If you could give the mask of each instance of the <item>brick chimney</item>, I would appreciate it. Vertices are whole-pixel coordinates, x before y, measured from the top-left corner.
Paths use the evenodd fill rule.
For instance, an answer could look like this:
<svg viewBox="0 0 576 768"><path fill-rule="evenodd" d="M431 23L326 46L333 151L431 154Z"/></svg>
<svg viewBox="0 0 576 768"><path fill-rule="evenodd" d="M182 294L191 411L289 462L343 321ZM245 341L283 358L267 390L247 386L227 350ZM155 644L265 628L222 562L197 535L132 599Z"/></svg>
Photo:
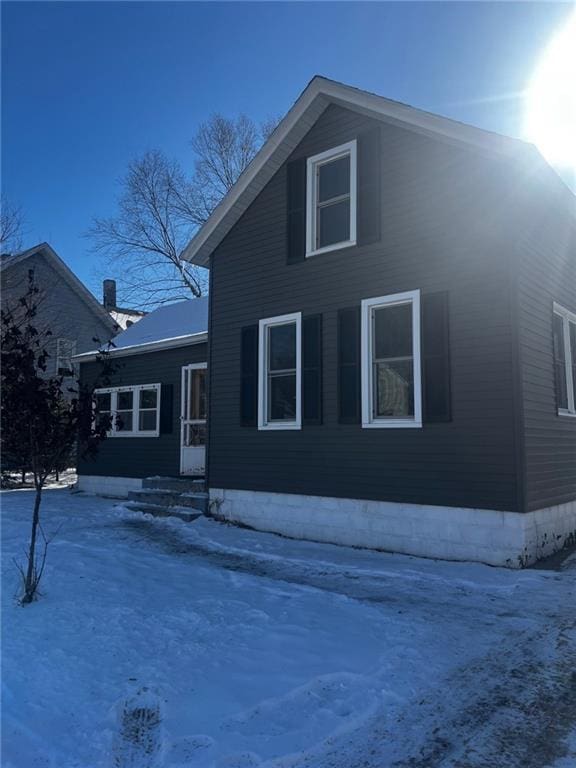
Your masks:
<svg viewBox="0 0 576 768"><path fill-rule="evenodd" d="M106 309L112 309L116 307L116 281L112 279L105 279L103 282L103 304Z"/></svg>

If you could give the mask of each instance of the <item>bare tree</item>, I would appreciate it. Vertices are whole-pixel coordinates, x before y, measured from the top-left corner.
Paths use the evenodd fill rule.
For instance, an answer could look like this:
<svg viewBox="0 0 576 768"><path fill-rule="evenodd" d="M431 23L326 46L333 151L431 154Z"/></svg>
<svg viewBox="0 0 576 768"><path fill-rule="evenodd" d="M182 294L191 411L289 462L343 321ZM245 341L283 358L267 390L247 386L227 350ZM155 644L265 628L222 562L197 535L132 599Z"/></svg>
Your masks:
<svg viewBox="0 0 576 768"><path fill-rule="evenodd" d="M197 209L197 224L202 225L252 160L262 144L271 135L279 120L272 118L258 126L246 115L240 115L236 120L225 117L220 114L214 114L209 121L201 124L191 143L196 156L193 184Z"/></svg>
<svg viewBox="0 0 576 768"><path fill-rule="evenodd" d="M20 468L22 460L27 461L33 474L35 492L30 541L25 565L19 567L23 582L22 605L28 604L35 599L43 573L49 541L44 535L40 521L40 509L44 487L49 476L63 467L77 446L83 455L95 455L101 441L105 439L111 418L94 421L94 391L96 387L109 385L109 375L115 371L107 351L100 354L101 368L97 381L88 385L78 382L69 384L66 392L64 375L47 376L48 353L44 339L51 334L50 330L41 331L36 327L38 290L31 271L26 293L10 306L3 307L0 312L1 371L0 382L0 416L2 459L3 469ZM42 536L44 543L42 556L37 556L38 533Z"/></svg>
<svg viewBox="0 0 576 768"><path fill-rule="evenodd" d="M22 242L24 222L23 216L21 208L12 204L3 194L0 199L0 249L2 253L11 253L18 252L22 247Z"/></svg>
<svg viewBox="0 0 576 768"><path fill-rule="evenodd" d="M117 214L109 218L96 218L87 234L93 240L93 250L101 254L106 275L116 275L123 302L148 307L179 299L201 296L207 290L206 271L193 265L181 258L183 249L194 234L202 225L253 158L263 142L279 122L273 118L258 126L244 114L234 120L216 114L200 126L191 143L195 156L194 174L188 178L180 165L158 150L152 150L130 163L126 176L121 180Z"/></svg>
<svg viewBox="0 0 576 768"><path fill-rule="evenodd" d="M204 277L200 270L181 258L181 253L196 225L194 218L195 205L193 189L178 163L170 160L160 151L152 150L130 163L127 174L119 183L122 191L118 203L118 213L112 218L95 219L88 235L93 239L95 251L104 256L107 269L119 274L119 286L125 302L151 306L175 299L201 295L204 291Z"/></svg>

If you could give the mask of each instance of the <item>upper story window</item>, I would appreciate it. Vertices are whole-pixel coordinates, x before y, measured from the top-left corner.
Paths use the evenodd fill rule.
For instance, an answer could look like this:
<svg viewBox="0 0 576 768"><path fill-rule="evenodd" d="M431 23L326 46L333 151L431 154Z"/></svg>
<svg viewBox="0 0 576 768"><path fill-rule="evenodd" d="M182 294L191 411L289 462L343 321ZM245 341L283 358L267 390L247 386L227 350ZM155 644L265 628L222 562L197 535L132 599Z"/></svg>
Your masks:
<svg viewBox="0 0 576 768"><path fill-rule="evenodd" d="M300 429L301 422L301 313L292 314L260 320L259 327L259 374L258 403L259 421L258 425L260 429Z"/></svg>
<svg viewBox="0 0 576 768"><path fill-rule="evenodd" d="M419 290L382 297L362 300L362 423L364 427L418 427L422 426L420 339L420 293Z"/></svg>
<svg viewBox="0 0 576 768"><path fill-rule="evenodd" d="M65 338L57 338L56 361L56 370L57 374L66 376L74 374L74 369L72 359L76 352L76 342Z"/></svg>
<svg viewBox="0 0 576 768"><path fill-rule="evenodd" d="M553 309L553 345L555 372L556 396L559 415L576 416L576 315L555 302Z"/></svg>
<svg viewBox="0 0 576 768"><path fill-rule="evenodd" d="M357 145L355 140L308 158L307 163L307 222L306 255L309 256L356 244L357 155Z"/></svg>
<svg viewBox="0 0 576 768"><path fill-rule="evenodd" d="M95 391L96 424L110 423L109 437L128 437L132 436L147 437L154 437L159 435L160 417L160 384L148 384L135 386L100 389Z"/></svg>

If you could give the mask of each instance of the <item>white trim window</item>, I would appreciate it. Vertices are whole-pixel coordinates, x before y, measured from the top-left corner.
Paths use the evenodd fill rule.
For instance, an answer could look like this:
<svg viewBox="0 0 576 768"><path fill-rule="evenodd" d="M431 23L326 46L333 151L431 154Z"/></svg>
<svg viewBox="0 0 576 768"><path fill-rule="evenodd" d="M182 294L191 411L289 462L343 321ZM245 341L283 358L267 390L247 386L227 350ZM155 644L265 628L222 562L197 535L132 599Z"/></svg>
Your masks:
<svg viewBox="0 0 576 768"><path fill-rule="evenodd" d="M61 337L56 340L56 371L57 375L69 376L74 374L74 365L72 361L73 356L76 354L76 341Z"/></svg>
<svg viewBox="0 0 576 768"><path fill-rule="evenodd" d="M301 429L301 312L281 316L260 320L259 325L259 371L258 402L258 429Z"/></svg>
<svg viewBox="0 0 576 768"><path fill-rule="evenodd" d="M362 347L362 427L369 428L422 427L420 331L420 290L363 300L361 325Z"/></svg>
<svg viewBox="0 0 576 768"><path fill-rule="evenodd" d="M98 389L94 391L96 424L110 423L108 437L158 437L160 432L160 384L146 384L142 385Z"/></svg>
<svg viewBox="0 0 576 768"><path fill-rule="evenodd" d="M355 245L356 241L357 197L357 142L354 140L311 157L307 159L307 216L306 257Z"/></svg>
<svg viewBox="0 0 576 768"><path fill-rule="evenodd" d="M576 315L554 301L553 310L553 341L556 395L559 415L576 417Z"/></svg>

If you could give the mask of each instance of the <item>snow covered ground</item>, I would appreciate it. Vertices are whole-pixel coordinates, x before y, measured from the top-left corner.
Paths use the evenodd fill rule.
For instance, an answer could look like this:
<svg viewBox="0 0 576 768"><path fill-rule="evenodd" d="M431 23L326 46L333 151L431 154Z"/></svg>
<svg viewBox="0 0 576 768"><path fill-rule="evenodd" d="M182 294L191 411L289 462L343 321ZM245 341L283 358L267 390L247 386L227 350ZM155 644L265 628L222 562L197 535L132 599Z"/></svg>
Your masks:
<svg viewBox="0 0 576 768"><path fill-rule="evenodd" d="M2 492L3 764L6 768L382 768L516 768L568 768L576 764L576 559L564 571L509 571L472 564L447 563L289 540L200 519L193 524L143 517L107 500L55 489L46 492L43 511L46 534L58 531L50 548L40 601L23 609L15 600L19 581L13 559L22 559L28 533L33 493L25 490Z"/></svg>
<svg viewBox="0 0 576 768"><path fill-rule="evenodd" d="M51 489L60 488L69 488L77 482L77 476L75 468L69 468L59 473L58 481L53 474L45 484L45 488ZM24 485L21 483L21 472L6 473L6 483L5 487L15 490L33 489L34 485L33 477L31 472L26 472Z"/></svg>

